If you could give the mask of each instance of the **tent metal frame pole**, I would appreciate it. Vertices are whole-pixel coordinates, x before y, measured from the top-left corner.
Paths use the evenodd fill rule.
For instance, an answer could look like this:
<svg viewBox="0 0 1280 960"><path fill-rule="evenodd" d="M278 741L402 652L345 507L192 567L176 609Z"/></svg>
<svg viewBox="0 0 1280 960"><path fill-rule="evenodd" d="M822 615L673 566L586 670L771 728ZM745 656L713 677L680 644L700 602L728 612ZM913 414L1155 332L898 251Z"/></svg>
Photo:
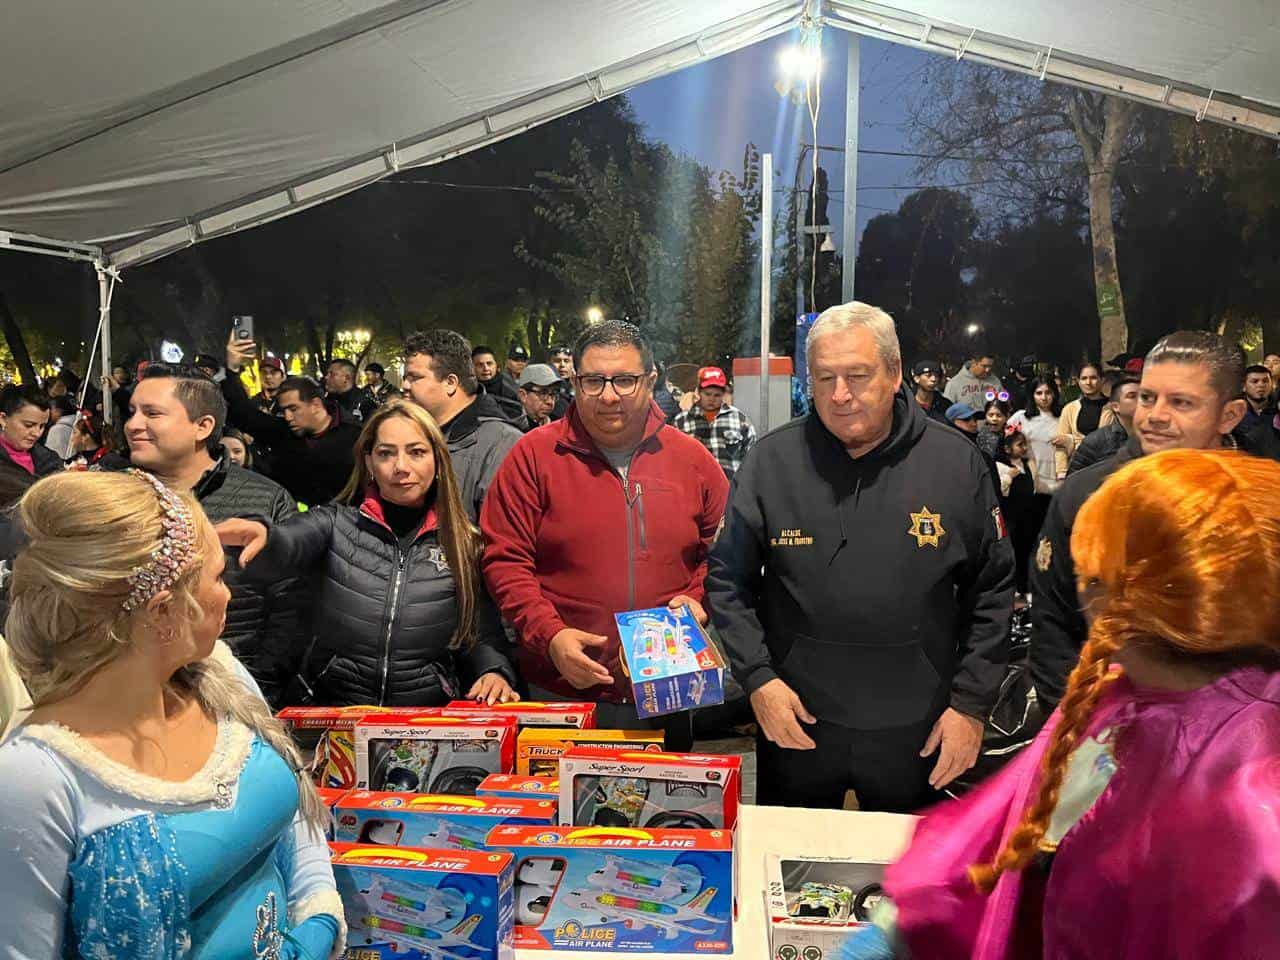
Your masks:
<svg viewBox="0 0 1280 960"><path fill-rule="evenodd" d="M112 373L111 350L111 327L110 314L112 294L117 277L107 264L99 262L94 265L97 273L99 296L99 334L101 353L101 375L103 379L102 393L103 399L103 418L108 425L114 421L113 402L109 392L108 381Z"/></svg>
<svg viewBox="0 0 1280 960"><path fill-rule="evenodd" d="M1054 44L1039 46L992 34L981 34L974 28L951 24L864 0L825 0L823 23L837 29L913 47L958 60L965 59L1046 80L1105 93L1194 117L1197 121L1208 120L1280 140L1280 107L1182 83L1137 71L1128 71L1070 54Z"/></svg>
<svg viewBox="0 0 1280 960"><path fill-rule="evenodd" d="M0 250L9 250L22 253L29 253L95 264L103 259L103 252L98 246L48 238L37 235L10 231L0 230Z"/></svg>
<svg viewBox="0 0 1280 960"><path fill-rule="evenodd" d="M860 38L856 33L848 36L847 59L846 113L842 229L842 300L846 303L855 300L855 278L857 233L857 191L860 91Z"/></svg>
<svg viewBox="0 0 1280 960"><path fill-rule="evenodd" d="M773 242L772 201L773 160L771 153L764 153L761 158L761 235L760 370L760 434L770 430L769 407L770 379L769 359L770 355L772 246Z"/></svg>

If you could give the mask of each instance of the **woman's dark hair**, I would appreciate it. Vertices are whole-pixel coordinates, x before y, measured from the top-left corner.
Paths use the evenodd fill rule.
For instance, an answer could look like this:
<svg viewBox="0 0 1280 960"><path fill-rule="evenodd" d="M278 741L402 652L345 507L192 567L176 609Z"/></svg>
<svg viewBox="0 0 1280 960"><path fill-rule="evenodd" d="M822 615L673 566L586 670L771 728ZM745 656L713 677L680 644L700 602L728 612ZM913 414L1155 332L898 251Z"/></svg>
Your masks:
<svg viewBox="0 0 1280 960"><path fill-rule="evenodd" d="M403 418L414 424L431 447L435 461L434 504L437 514L440 543L454 579L458 612L456 628L450 643L451 648L468 649L475 643L478 601L482 588L480 569L481 537L464 508L459 484L456 478L444 436L436 422L425 409L410 401L395 398L381 407L365 422L354 450L355 464L347 484L334 500L338 502L359 507L374 481L366 461L373 451L381 425L392 418Z"/></svg>
<svg viewBox="0 0 1280 960"><path fill-rule="evenodd" d="M24 406L31 405L42 411L48 411L51 407L51 402L47 395L39 388L33 385L23 385L11 384L0 391L0 413L10 416L20 411Z"/></svg>
<svg viewBox="0 0 1280 960"><path fill-rule="evenodd" d="M1029 380L1026 388L1024 414L1027 419L1043 415L1035 399L1035 393L1042 386L1050 387L1053 397L1053 401L1050 408L1050 413L1055 419L1061 415L1061 402L1060 395L1057 385L1051 377L1034 377Z"/></svg>
<svg viewBox="0 0 1280 960"><path fill-rule="evenodd" d="M986 401L982 409L984 416L989 409L994 406L1002 412L1006 420L1013 414L1008 401L996 399Z"/></svg>
<svg viewBox="0 0 1280 960"><path fill-rule="evenodd" d="M64 416L75 414L77 410L76 398L72 394L68 393L52 399L51 403L52 407L55 412L55 418L59 419Z"/></svg>
<svg viewBox="0 0 1280 960"><path fill-rule="evenodd" d="M1010 466L1012 462L1011 450L1014 443L1020 441L1026 442L1025 434L1016 428L1002 433L999 438L996 461Z"/></svg>
<svg viewBox="0 0 1280 960"><path fill-rule="evenodd" d="M253 470L253 455L251 447L244 434L238 429L231 427L226 427L222 432L222 439L229 438L239 441L245 447L245 459L242 467L247 470Z"/></svg>

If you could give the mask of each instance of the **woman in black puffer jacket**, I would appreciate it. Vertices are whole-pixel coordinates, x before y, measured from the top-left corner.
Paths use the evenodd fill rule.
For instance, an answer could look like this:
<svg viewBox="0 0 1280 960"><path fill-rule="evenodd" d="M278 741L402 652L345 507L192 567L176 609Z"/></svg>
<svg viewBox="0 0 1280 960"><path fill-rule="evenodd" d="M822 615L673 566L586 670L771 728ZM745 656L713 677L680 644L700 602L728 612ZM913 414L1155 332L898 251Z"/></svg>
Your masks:
<svg viewBox="0 0 1280 960"><path fill-rule="evenodd" d="M487 594L479 571L480 537L462 506L443 434L424 409L406 401L394 401L379 409L365 424L356 447L356 465L348 485L333 504L319 506L272 527L253 520L229 520L217 526L224 544L244 547L240 558L248 577L262 581L316 574L313 641L299 673L310 701L318 705L432 706L464 696L492 703L516 699L515 676L498 614Z"/></svg>

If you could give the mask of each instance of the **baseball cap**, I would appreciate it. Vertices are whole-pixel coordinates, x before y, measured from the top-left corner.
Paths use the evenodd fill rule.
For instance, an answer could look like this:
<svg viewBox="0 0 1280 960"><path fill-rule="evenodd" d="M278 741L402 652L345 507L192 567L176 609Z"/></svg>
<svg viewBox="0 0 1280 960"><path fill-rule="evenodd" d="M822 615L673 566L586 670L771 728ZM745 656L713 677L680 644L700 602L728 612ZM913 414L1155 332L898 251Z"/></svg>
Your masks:
<svg viewBox="0 0 1280 960"><path fill-rule="evenodd" d="M560 382L560 378L552 368L546 364L537 363L528 365L522 372L518 380L518 387L526 387L532 385L546 387Z"/></svg>
<svg viewBox="0 0 1280 960"><path fill-rule="evenodd" d="M1144 367L1144 358L1140 357L1133 357L1125 363L1124 370L1129 373L1136 374L1142 374Z"/></svg>
<svg viewBox="0 0 1280 960"><path fill-rule="evenodd" d="M519 345L512 345L509 350L508 355L508 359L523 360L528 360L529 356L527 350L523 347Z"/></svg>
<svg viewBox="0 0 1280 960"><path fill-rule="evenodd" d="M728 384L726 375L722 369L718 367L704 367L699 369L697 378L699 388L715 386L716 387L727 388Z"/></svg>
<svg viewBox="0 0 1280 960"><path fill-rule="evenodd" d="M980 414L972 406L964 402L958 402L947 408L945 415L946 419L950 421L959 420L968 420L976 417Z"/></svg>
<svg viewBox="0 0 1280 960"><path fill-rule="evenodd" d="M265 369L268 368L283 372L284 369L282 361L278 358L274 357L268 357L261 360L260 363L261 367Z"/></svg>
<svg viewBox="0 0 1280 960"><path fill-rule="evenodd" d="M928 360L921 360L916 363L913 368L913 376L917 376L929 373L941 375L942 371L940 364L934 361Z"/></svg>

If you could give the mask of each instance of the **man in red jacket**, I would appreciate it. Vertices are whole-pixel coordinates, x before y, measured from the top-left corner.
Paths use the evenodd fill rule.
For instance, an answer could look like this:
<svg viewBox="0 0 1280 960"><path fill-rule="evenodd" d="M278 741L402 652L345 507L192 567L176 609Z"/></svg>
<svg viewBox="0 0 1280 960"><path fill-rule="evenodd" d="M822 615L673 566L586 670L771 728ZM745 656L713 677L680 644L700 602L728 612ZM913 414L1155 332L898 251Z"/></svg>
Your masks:
<svg viewBox="0 0 1280 960"><path fill-rule="evenodd" d="M549 428L527 434L511 450L491 484L480 518L486 544L482 567L491 594L519 634L519 662L533 698L597 700L600 727L641 727L621 665L614 613L643 608L688 603L700 621L707 622L702 605L707 556L725 508L729 483L717 462L698 441L668 426L652 398L656 378L652 353L636 326L609 320L589 327L574 349L576 396L567 416Z"/></svg>

